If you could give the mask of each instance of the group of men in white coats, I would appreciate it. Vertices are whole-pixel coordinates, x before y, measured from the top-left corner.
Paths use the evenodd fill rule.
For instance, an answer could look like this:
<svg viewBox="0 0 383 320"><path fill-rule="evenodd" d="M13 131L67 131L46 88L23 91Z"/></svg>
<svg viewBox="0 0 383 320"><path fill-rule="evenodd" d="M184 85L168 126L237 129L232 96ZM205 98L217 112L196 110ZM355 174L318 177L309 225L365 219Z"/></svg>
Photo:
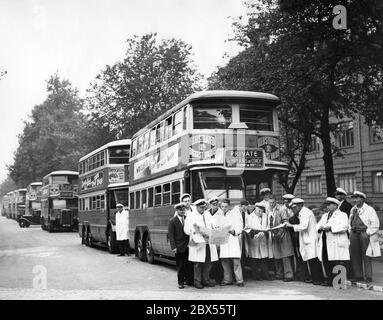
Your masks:
<svg viewBox="0 0 383 320"><path fill-rule="evenodd" d="M259 280L267 280L280 279L285 281L300 280L318 285L332 285L333 267L339 264L347 265L351 258L352 269L356 280L372 281L371 257L381 255L377 234L379 227L379 220L374 209L365 203L366 195L358 191L353 193L354 205L350 211L350 216L338 208L348 204L343 196L345 191L338 187L336 197L326 197L327 210L318 222L313 212L304 205L304 200L289 194L283 195L283 205L278 205L269 188L265 188L260 191L264 198L261 202L256 203L253 211L249 212L249 204L245 199L230 210L230 200L226 199L220 201L216 198L200 199L191 204L191 197L187 194L181 195L181 203L185 206L186 216L183 231L189 238L188 260L193 263L194 286L201 289L205 286L215 286L217 281L211 277L213 263L223 269L222 285L236 284L240 286L244 286L244 266L247 260L250 264L252 277ZM209 244L209 233L205 230L226 227L230 225L228 241L219 245ZM211 208L206 209L209 203ZM300 272L303 276L299 277Z"/></svg>

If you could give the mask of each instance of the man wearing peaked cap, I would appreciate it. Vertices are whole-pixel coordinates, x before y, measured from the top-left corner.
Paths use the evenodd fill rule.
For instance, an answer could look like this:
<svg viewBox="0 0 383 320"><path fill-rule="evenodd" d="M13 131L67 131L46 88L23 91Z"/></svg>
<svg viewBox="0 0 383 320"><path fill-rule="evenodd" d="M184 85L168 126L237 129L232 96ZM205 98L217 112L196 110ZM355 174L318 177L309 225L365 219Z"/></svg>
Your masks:
<svg viewBox="0 0 383 320"><path fill-rule="evenodd" d="M117 210L115 214L116 230L116 239L119 245L119 248L120 252L119 256L124 256L126 253L129 257L130 256L129 233L129 211L124 209L124 208L123 204L119 203L116 206Z"/></svg>
<svg viewBox="0 0 383 320"><path fill-rule="evenodd" d="M184 230L185 218L185 213L186 207L184 203L180 202L173 207L176 209L176 215L171 218L168 225L168 237L171 248L175 254L177 270L178 285L179 289L184 289L185 280L188 285L193 285L192 272L192 266L188 259L188 248L189 236L185 234Z"/></svg>
<svg viewBox="0 0 383 320"><path fill-rule="evenodd" d="M351 229L350 238L350 251L353 274L357 280L361 281L364 278L367 283L372 282L372 266L371 257L377 257L381 255L377 233L379 229L379 219L374 208L365 203L366 195L359 191L354 191L353 196L355 206L351 209L349 223L349 228Z"/></svg>
<svg viewBox="0 0 383 320"><path fill-rule="evenodd" d="M303 261L307 262L310 268L312 280L314 285L321 285L323 282L323 276L322 267L318 259L317 240L316 219L314 213L308 208L304 206L304 200L300 198L293 198L291 207L294 213L299 219L299 224L292 224L289 222L286 223L286 226L293 228L294 232L299 232L299 251Z"/></svg>
<svg viewBox="0 0 383 320"><path fill-rule="evenodd" d="M352 206L346 199L347 193L344 189L340 188L337 188L336 191L335 196L340 202L339 210L346 213L348 217L349 217Z"/></svg>
<svg viewBox="0 0 383 320"><path fill-rule="evenodd" d="M260 194L263 198L261 202L260 200L260 204L261 204L265 207L266 213L268 213L269 207L269 200L272 195L271 189L269 188L263 188L260 190Z"/></svg>
<svg viewBox="0 0 383 320"><path fill-rule="evenodd" d="M327 211L329 212L324 213L316 226L317 233L320 233L320 237L318 241L318 258L322 261L326 274L326 278L323 285L327 286L331 286L335 275L332 272L334 267L339 264L345 265L346 261L350 260L349 249L345 243L348 243L348 238L347 234L348 226L348 218L346 213L339 210L340 201L338 199L331 197L326 197Z"/></svg>
<svg viewBox="0 0 383 320"><path fill-rule="evenodd" d="M209 237L205 229L214 229L214 222L211 215L205 210L207 202L205 199L198 199L194 204L196 207L196 211L194 211L186 217L184 229L185 233L190 236L188 260L193 262L194 280L194 286L199 289L201 289L205 286L214 286L216 282L212 279L210 279L210 274L213 262L218 260L216 245L209 244Z"/></svg>
<svg viewBox="0 0 383 320"><path fill-rule="evenodd" d="M286 194L282 196L282 199L285 200L290 200L290 201L296 197L292 194Z"/></svg>
<svg viewBox="0 0 383 320"><path fill-rule="evenodd" d="M185 193L180 196L180 202L184 203L186 208L185 215L186 216L194 210L195 210L194 206L191 205L191 198L190 194L186 193Z"/></svg>

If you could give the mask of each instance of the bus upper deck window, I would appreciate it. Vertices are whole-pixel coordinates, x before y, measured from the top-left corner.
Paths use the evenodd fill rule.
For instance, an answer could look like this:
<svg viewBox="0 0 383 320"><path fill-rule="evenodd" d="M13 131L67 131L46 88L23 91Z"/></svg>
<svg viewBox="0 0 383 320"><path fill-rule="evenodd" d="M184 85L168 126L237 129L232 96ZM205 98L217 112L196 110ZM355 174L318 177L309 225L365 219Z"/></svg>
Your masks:
<svg viewBox="0 0 383 320"><path fill-rule="evenodd" d="M232 121L232 109L230 105L214 104L205 104L207 105L198 104L193 107L193 115L194 129L224 129L228 128Z"/></svg>
<svg viewBox="0 0 383 320"><path fill-rule="evenodd" d="M173 126L174 135L176 135L181 132L182 132L182 128L183 114L182 110L180 110L175 114L174 119L174 128Z"/></svg>
<svg viewBox="0 0 383 320"><path fill-rule="evenodd" d="M265 107L260 107L253 105L240 105L240 122L245 122L249 130L268 131L273 131L273 109Z"/></svg>
<svg viewBox="0 0 383 320"><path fill-rule="evenodd" d="M156 129L155 127L151 129L150 134L150 147L153 147L156 143Z"/></svg>

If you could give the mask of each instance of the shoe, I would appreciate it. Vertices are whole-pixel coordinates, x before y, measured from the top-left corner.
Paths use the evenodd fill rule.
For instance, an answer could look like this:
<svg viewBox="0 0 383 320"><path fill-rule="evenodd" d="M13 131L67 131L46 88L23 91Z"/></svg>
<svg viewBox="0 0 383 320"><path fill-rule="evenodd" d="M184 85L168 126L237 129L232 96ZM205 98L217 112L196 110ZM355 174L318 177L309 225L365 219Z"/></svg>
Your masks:
<svg viewBox="0 0 383 320"><path fill-rule="evenodd" d="M240 287L244 287L244 283L242 281L241 283L237 283L237 286Z"/></svg>
<svg viewBox="0 0 383 320"><path fill-rule="evenodd" d="M194 283L190 282L186 282L186 285L189 286L194 286Z"/></svg>
<svg viewBox="0 0 383 320"><path fill-rule="evenodd" d="M184 289L185 288L183 284L179 285L178 286L179 289Z"/></svg>
<svg viewBox="0 0 383 320"><path fill-rule="evenodd" d="M203 289L204 287L204 286L200 284L196 284L195 287L198 289Z"/></svg>
<svg viewBox="0 0 383 320"><path fill-rule="evenodd" d="M371 283L372 281L372 279L370 278L366 278L365 282L367 283Z"/></svg>
<svg viewBox="0 0 383 320"><path fill-rule="evenodd" d="M286 282L290 282L295 280L292 278L284 278L283 281Z"/></svg>
<svg viewBox="0 0 383 320"><path fill-rule="evenodd" d="M310 279L307 279L303 281L306 283L310 283L314 282Z"/></svg>
<svg viewBox="0 0 383 320"><path fill-rule="evenodd" d="M224 286L233 285L233 283L226 283L222 282L220 285L220 286Z"/></svg>
<svg viewBox="0 0 383 320"><path fill-rule="evenodd" d="M321 285L324 283L319 281L314 281L313 284L316 285Z"/></svg>

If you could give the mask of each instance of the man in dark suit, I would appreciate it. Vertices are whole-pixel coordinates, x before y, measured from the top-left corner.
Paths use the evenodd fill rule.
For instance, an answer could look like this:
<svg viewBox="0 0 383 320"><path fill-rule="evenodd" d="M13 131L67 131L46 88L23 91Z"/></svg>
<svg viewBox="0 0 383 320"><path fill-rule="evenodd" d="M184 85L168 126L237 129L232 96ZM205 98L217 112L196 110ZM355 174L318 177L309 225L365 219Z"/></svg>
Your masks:
<svg viewBox="0 0 383 320"><path fill-rule="evenodd" d="M339 207L339 210L346 213L348 217L349 217L352 206L346 199L347 193L344 189L340 188L337 188L336 191L335 196L341 203Z"/></svg>
<svg viewBox="0 0 383 320"><path fill-rule="evenodd" d="M183 203L179 203L174 206L176 210L176 214L170 219L168 227L168 236L171 248L175 254L177 270L178 284L179 289L183 289L185 281L186 280L188 285L193 285L190 262L188 260L188 250L189 236L184 233L184 224L186 208Z"/></svg>

